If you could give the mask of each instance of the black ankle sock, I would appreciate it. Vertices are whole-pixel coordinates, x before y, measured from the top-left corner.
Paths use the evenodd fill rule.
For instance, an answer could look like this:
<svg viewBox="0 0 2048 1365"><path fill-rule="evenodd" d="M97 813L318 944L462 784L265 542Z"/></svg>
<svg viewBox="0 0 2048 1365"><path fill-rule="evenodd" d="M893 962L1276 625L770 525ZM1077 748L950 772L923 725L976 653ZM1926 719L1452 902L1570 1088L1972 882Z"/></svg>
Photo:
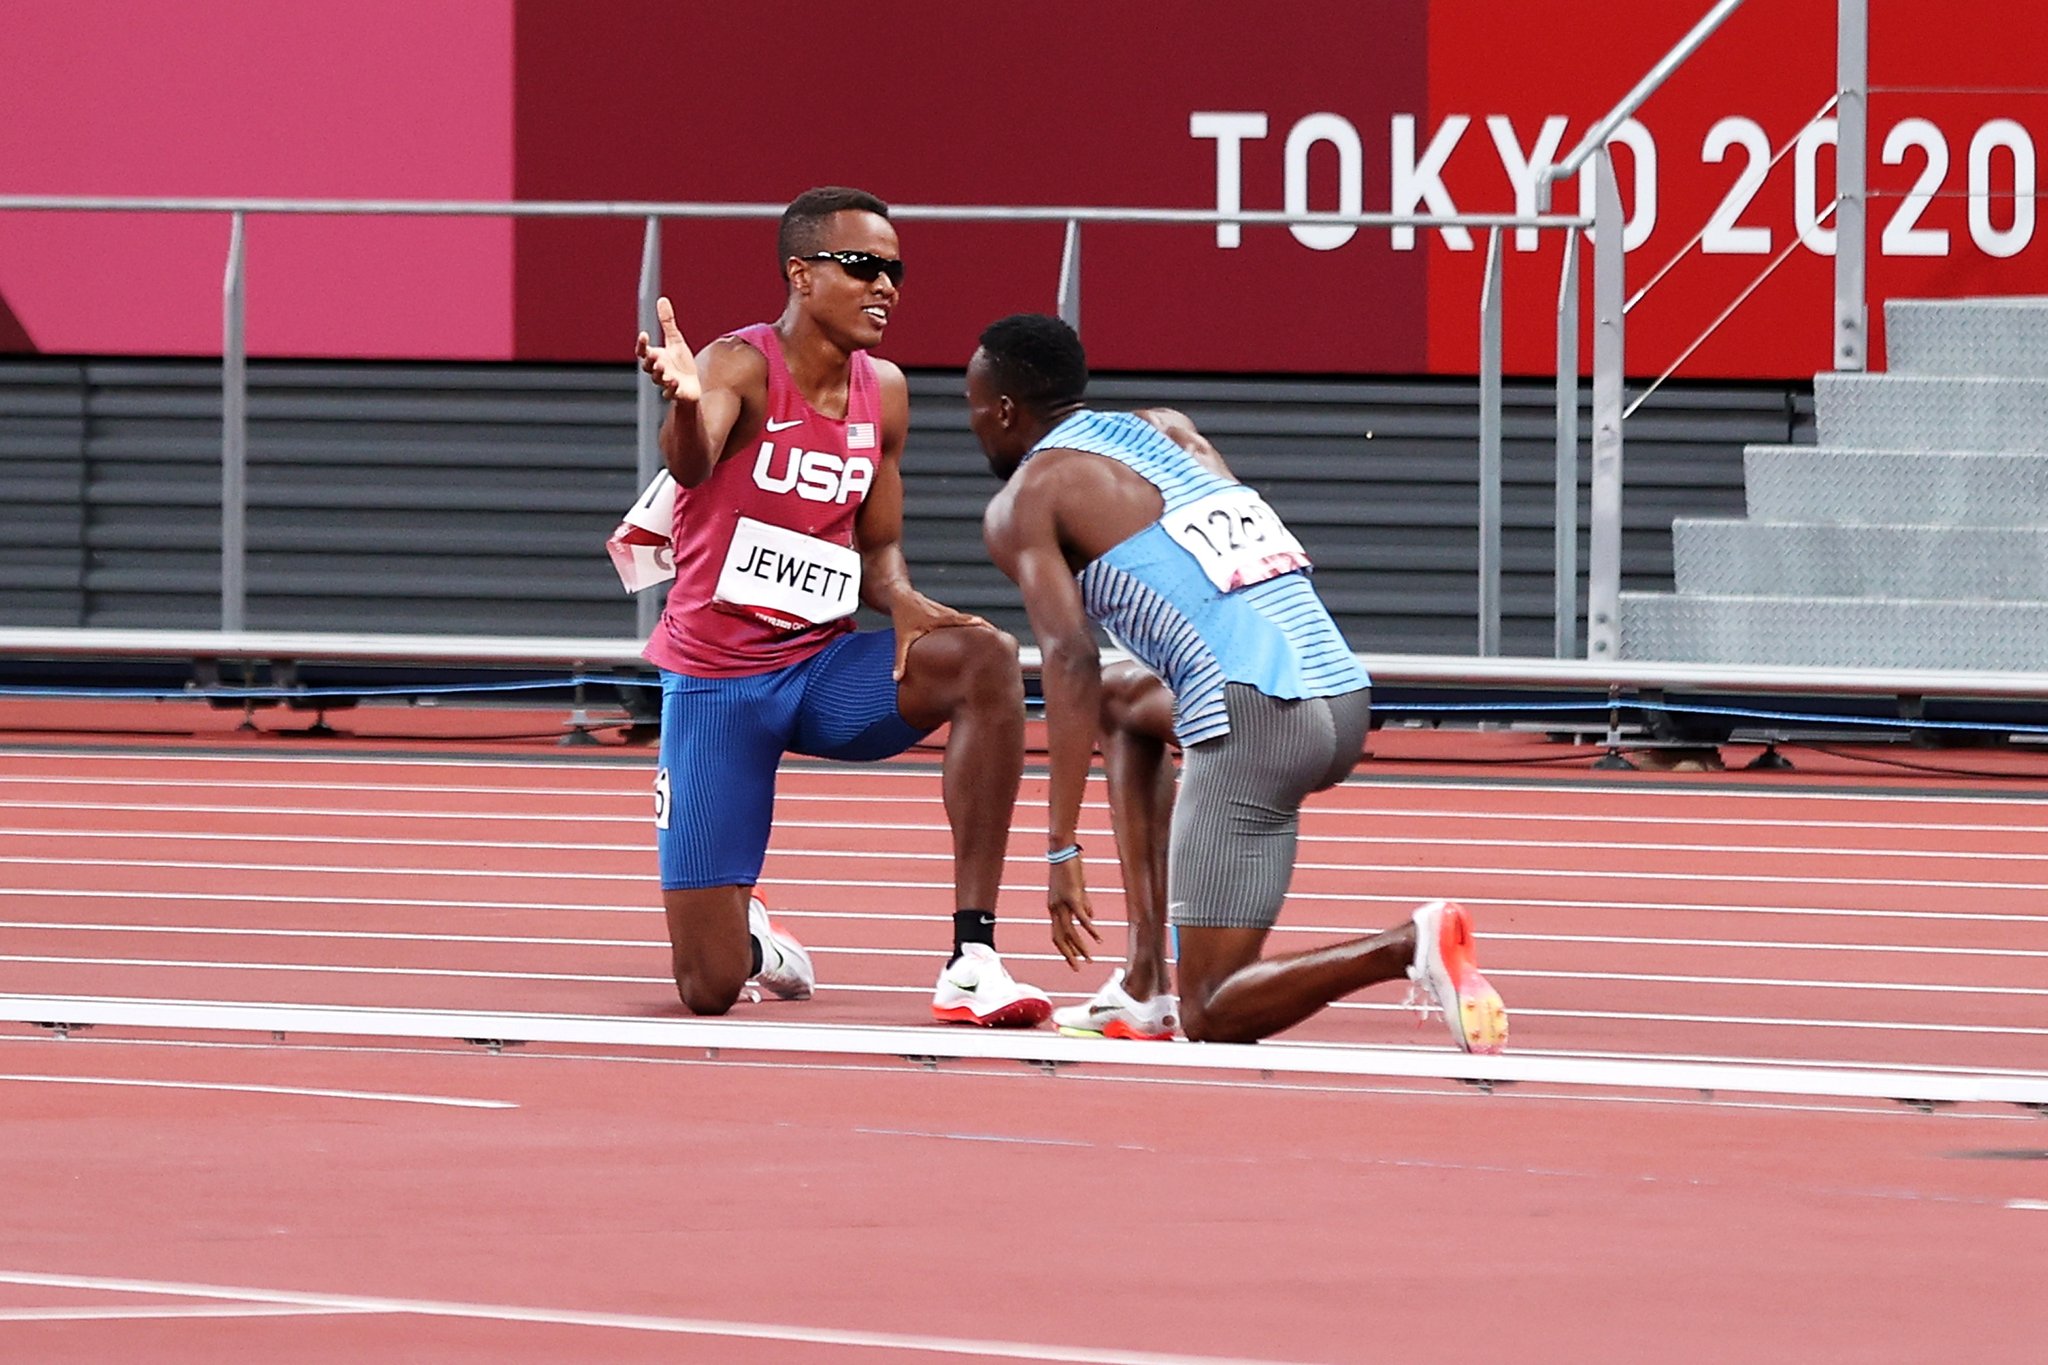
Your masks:
<svg viewBox="0 0 2048 1365"><path fill-rule="evenodd" d="M750 934L749 938L751 961L750 976L758 975L764 966L764 948L760 939Z"/></svg>
<svg viewBox="0 0 2048 1365"><path fill-rule="evenodd" d="M953 917L954 941L952 956L948 963L959 959L963 945L976 942L994 949L995 915L990 911L970 909L955 910Z"/></svg>

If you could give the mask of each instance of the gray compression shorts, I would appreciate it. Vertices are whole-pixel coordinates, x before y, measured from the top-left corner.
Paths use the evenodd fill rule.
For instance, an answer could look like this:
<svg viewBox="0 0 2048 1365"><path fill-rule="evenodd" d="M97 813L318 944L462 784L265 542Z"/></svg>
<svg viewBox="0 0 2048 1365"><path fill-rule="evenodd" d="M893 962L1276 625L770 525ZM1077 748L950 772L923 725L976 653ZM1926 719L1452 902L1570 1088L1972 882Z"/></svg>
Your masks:
<svg viewBox="0 0 2048 1365"><path fill-rule="evenodd" d="M1186 749L1171 828L1168 876L1169 917L1174 926L1270 928L1276 920L1294 870L1300 806L1307 795L1342 782L1358 761L1370 722L1369 688L1327 698L1280 701L1242 683L1225 686L1230 732Z"/></svg>

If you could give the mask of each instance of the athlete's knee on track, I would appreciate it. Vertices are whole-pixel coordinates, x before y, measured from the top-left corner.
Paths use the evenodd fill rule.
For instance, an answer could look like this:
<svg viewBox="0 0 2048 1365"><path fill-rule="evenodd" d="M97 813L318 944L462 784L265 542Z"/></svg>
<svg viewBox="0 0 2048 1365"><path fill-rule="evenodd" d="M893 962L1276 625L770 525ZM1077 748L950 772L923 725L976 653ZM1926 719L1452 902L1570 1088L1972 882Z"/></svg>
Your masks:
<svg viewBox="0 0 2048 1365"><path fill-rule="evenodd" d="M746 975L713 969L701 964L688 964L678 961L674 969L675 983L679 999L692 1014L703 1016L725 1015L738 1001L745 985Z"/></svg>
<svg viewBox="0 0 2048 1365"><path fill-rule="evenodd" d="M1258 984L1245 974L1258 970L1267 929L1226 927L1178 924L1179 960L1176 968L1182 1034L1192 1042L1255 1042L1261 1038L1256 1008L1257 990L1248 996L1245 988Z"/></svg>
<svg viewBox="0 0 2048 1365"><path fill-rule="evenodd" d="M1209 1010L1205 992L1202 999L1192 999L1184 993L1180 1001L1181 1030L1185 1038L1192 1042L1257 1042L1260 1036L1226 1018L1220 1018Z"/></svg>

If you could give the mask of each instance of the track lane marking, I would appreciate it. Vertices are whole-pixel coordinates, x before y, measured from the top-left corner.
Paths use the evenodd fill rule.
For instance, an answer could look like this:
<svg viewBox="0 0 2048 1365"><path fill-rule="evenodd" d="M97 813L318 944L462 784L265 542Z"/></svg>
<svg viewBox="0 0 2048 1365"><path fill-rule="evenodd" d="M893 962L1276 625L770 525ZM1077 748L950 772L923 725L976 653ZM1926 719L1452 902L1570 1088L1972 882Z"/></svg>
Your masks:
<svg viewBox="0 0 2048 1365"><path fill-rule="evenodd" d="M420 909L460 909L643 915L661 915L661 907L649 904L583 904L552 901L518 901L300 895L53 888L0 889L0 899L75 899L224 904L351 906ZM1963 911L1934 911L1629 900L1558 900L1461 895L1455 898L1466 906L1508 910L1643 911L1662 913L1751 914L1781 917L1862 918L1953 923L2044 924L2042 915ZM950 884L932 881L794 878L779 876L762 880L775 886L822 890L874 889L950 892ZM931 913L776 908L777 917L931 923ZM1414 907L1421 897L1368 893L1320 893L1289 890L1289 901L1367 903ZM1280 923L1275 933L1324 933L1322 925ZM1001 891L1018 894L1042 894L1044 885L1004 884ZM1121 886L1090 887L1091 897L1123 897ZM1105 924L1122 926L1123 920L1098 920Z"/></svg>
<svg viewBox="0 0 2048 1365"><path fill-rule="evenodd" d="M0 1322L57 1322L305 1317L328 1316L350 1316L385 1312L375 1308L321 1307L252 1303L244 1304L223 1303L195 1305L163 1305L155 1307L73 1307L30 1309L0 1309Z"/></svg>
<svg viewBox="0 0 2048 1365"><path fill-rule="evenodd" d="M127 1078L70 1076L35 1073L0 1074L0 1082L53 1084L240 1093L414 1104L441 1107L499 1110L521 1107L515 1102L392 1092L381 1092L255 1084L155 1080Z"/></svg>
<svg viewBox="0 0 2048 1365"><path fill-rule="evenodd" d="M1866 849L1844 846L1814 846L1442 837L1400 835L1302 835L1300 842L1350 847L1422 847L1454 849L1507 849L1565 853L1588 852L1719 854L1860 860L1876 858L1928 859L1945 861L2048 863L2048 853L1937 849ZM96 840L120 843L153 841L302 846L374 846L643 855L652 850L652 840L617 843L582 841L491 840L364 835L223 832L210 830L163 830L128 827L114 828L0 827L0 837ZM777 829L945 834L946 826L879 823L778 821ZM866 849L781 850L788 855L856 858L907 857L950 860L951 850L889 852ZM1081 834L1101 838L1113 837L1109 828L1079 830ZM1298 867L1331 869L1350 865L1304 862ZM1012 837L1028 838L1023 830Z"/></svg>
<svg viewBox="0 0 2048 1365"><path fill-rule="evenodd" d="M639 939L350 930L318 928L257 928L238 926L135 924L50 921L0 921L0 930L269 938L317 941L421 942L509 946L578 947L665 950L671 946L666 939ZM1555 944L1752 951L1799 951L2006 958L2048 958L2048 950L1903 944L1849 944L1814 941L1713 939L1618 935L1540 934L1489 930L1484 936L1488 943ZM881 919L928 924L931 915L868 916L857 912L812 912L777 910L777 918ZM914 951L870 945L810 945L809 951L838 954L910 954ZM1321 924L1297 927L1301 932L1361 936L1378 931L1366 926ZM1126 921L1100 917L1095 921L1099 927L1128 928Z"/></svg>
<svg viewBox="0 0 2048 1365"><path fill-rule="evenodd" d="M164 962L133 959L49 958L15 957L0 959L34 965L79 966L325 975L554 982L572 984L639 985L664 990L673 988L670 978L552 973L487 972L475 970L262 963L226 963L204 960ZM1517 1005L1512 1013L1518 1018L1552 1018L1579 1021L1620 1021L1980 1035L2048 1037L2048 1027L1895 1020L1860 1020L1802 1017L1548 1008ZM930 986L880 983L835 983L826 987L831 993L849 995L930 997ZM1324 1012L1411 1016L1413 1008L1403 1003L1344 999L1326 1005ZM279 1006L285 1008L373 1010L388 1007L308 1003ZM837 1025L814 1025L776 1020L776 1027L818 1027L822 1042ZM230 1003L199 999L181 999L169 1003L202 1006ZM605 1017L566 1013L544 1017L565 1020ZM1051 992L1058 999L1081 999L1085 992ZM1056 959L1043 955L1029 960L1049 964ZM1558 973L1558 980L1574 981L1576 974ZM1959 994L1979 994L1975 988L1955 988ZM1531 1055L1519 1048L1516 1055Z"/></svg>
<svg viewBox="0 0 2048 1365"><path fill-rule="evenodd" d="M2018 834L2032 832L2032 823L2017 821L2007 824L1759 818L1706 818L1601 813L1596 817L1566 812L1486 811L1360 806L1320 806L1306 807L1303 814L1324 817L1501 823L1563 823L1593 817L1602 824L1693 829L1846 830L1878 832ZM389 819L399 821L451 821L601 824L640 828L649 822L646 813L596 813L587 811L427 810L397 806L323 807L293 806L0 800L0 810L59 810L83 812L277 816L298 819ZM950 827L942 822L856 822L825 820L777 819L777 828L874 830L948 834ZM942 797L869 797L779 792L778 801L841 805L871 803L899 808L907 804L943 809ZM1371 837L1306 833L1299 836L1303 842L1369 842ZM1103 837L1111 833L1106 825L1083 827L1079 832ZM1106 812L1106 805L1090 802L1082 809ZM1788 846L1754 845L1767 852ZM1669 847L1693 849L1704 845L1678 844Z"/></svg>
<svg viewBox="0 0 2048 1365"><path fill-rule="evenodd" d="M133 958L0 953L0 963L127 968L280 972L437 978L668 986L670 977L591 973L573 973L417 967L398 964L345 964ZM1952 995L2048 996L2048 989L1977 983L1921 983L1536 969L1488 966L1488 977L1565 982L1591 981L1810 990L1840 990ZM811 946L812 954L928 960L943 956L927 948L888 948L849 946ZM1047 966L1063 961L1057 954L1042 953L1006 953L1008 961ZM828 990L845 991L884 989L879 983L827 983Z"/></svg>
<svg viewBox="0 0 2048 1365"><path fill-rule="evenodd" d="M1110 1348L817 1327L792 1324L646 1315L464 1302L300 1292L182 1282L47 1274L0 1269L0 1283L267 1303L306 1308L594 1328L733 1339L746 1339L1058 1363L1062 1365L1307 1365L1303 1362L1126 1350Z"/></svg>
<svg viewBox="0 0 2048 1365"><path fill-rule="evenodd" d="M1559 878L1653 882L1795 885L2033 892L2048 891L2048 882L1719 873L1680 870L1667 872L1573 868L1490 867L1449 864L1404 864L1300 862L1295 872L1330 872L1406 875ZM529 879L632 882L650 885L653 879L649 872L449 868L113 858L94 858L95 867L173 870L277 872L305 875L364 875L398 877L466 877L480 880ZM771 848L769 857L875 861L951 861L951 853L847 851ZM30 855L4 855L0 865L70 866L70 861ZM1001 889L1026 893L1043 890L1043 886L1015 887L1005 884ZM772 884L785 879L770 876L763 879ZM907 885L903 883L866 883L870 885ZM859 884L827 881L828 885ZM1966 854L1956 861L1971 861ZM1029 862L1021 857L1009 861Z"/></svg>
<svg viewBox="0 0 2048 1365"><path fill-rule="evenodd" d="M1864 1101L1810 1102L1732 1100L1722 1095L1710 1100L1649 1094L1600 1094L1560 1090L1535 1093L1510 1088L1483 1098L1492 1103L1522 1102L1726 1108L1824 1114L1884 1119L1924 1117L1887 1102L1881 1108ZM716 1059L618 1053L507 1052L503 1060L517 1064L601 1064L626 1066L773 1069L810 1073L856 1073L903 1077L904 1067L859 1061L819 1062L783 1057L753 1061L728 1055ZM1342 1085L1318 1082L1140 1075L1108 1070L1074 1072L1065 1077L1079 1084L1172 1086L1329 1094L1369 1094L1465 1103L1467 1096L1448 1094L1436 1087L1356 1082ZM239 1042L192 1038L143 1039L75 1036L65 1044L72 1047L184 1049L208 1051L297 1051L355 1056L363 1054L447 1060L446 1049L366 1042L344 1044ZM1679 1053L1623 1053L1556 1049L1539 1051L1546 1056L1619 1060L1682 1061L1797 1069L1817 1065L1812 1059L1765 1058ZM1940 1121L2035 1125L2040 1119L2029 1113L1942 1110L1930 1116ZM1874 1061L1835 1061L1817 1064L1874 1071L1922 1072L1924 1065ZM1949 1066L1953 1074L2030 1078L2042 1073L2010 1068ZM975 1079L1037 1085L1043 1081L1031 1072L974 1072ZM44 1046L43 1040L0 1034L0 1045Z"/></svg>
<svg viewBox="0 0 2048 1365"><path fill-rule="evenodd" d="M1837 788L1768 790L1672 785L1657 782L1528 784L1517 782L1470 782L1351 779L1331 791L1406 791L1429 794L1453 792L1516 796L1625 796L1632 800L1764 801L1976 806L2025 808L2048 806L2048 797L2021 795L2033 774L1974 774L1983 781L2014 783L2014 795L1876 791ZM461 769L502 768L514 772L587 771L621 775L619 786L529 788L514 786L465 786L459 784L300 782L315 790L368 790L409 793L428 791L454 794L603 796L646 801L654 762L650 751L644 768L627 768L615 763L527 762L399 759L293 755L174 755L142 753L118 755L12 754L0 749L0 761L26 757L54 761L69 769L94 760L120 763L125 769L143 761L369 766ZM0 783L189 788L189 780L130 776L85 776L0 773ZM930 784L936 793L940 777L936 754L928 767L877 765L860 771L862 779L909 779ZM804 765L783 767L784 779L820 778L843 780L843 772ZM206 779L209 786L275 791L275 782ZM825 797L887 804L899 798ZM1026 783L1047 781L1043 771L1025 771Z"/></svg>

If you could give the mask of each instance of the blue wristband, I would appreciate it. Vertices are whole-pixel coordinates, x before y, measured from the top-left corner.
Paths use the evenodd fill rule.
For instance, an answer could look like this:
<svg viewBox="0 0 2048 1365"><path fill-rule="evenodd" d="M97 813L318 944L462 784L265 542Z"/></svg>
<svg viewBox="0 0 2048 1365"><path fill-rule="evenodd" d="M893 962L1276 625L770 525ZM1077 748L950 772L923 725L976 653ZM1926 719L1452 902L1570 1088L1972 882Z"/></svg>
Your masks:
<svg viewBox="0 0 2048 1365"><path fill-rule="evenodd" d="M1060 849L1048 852L1045 859L1049 865L1059 865L1073 860L1080 857L1083 851L1082 846L1076 841Z"/></svg>

